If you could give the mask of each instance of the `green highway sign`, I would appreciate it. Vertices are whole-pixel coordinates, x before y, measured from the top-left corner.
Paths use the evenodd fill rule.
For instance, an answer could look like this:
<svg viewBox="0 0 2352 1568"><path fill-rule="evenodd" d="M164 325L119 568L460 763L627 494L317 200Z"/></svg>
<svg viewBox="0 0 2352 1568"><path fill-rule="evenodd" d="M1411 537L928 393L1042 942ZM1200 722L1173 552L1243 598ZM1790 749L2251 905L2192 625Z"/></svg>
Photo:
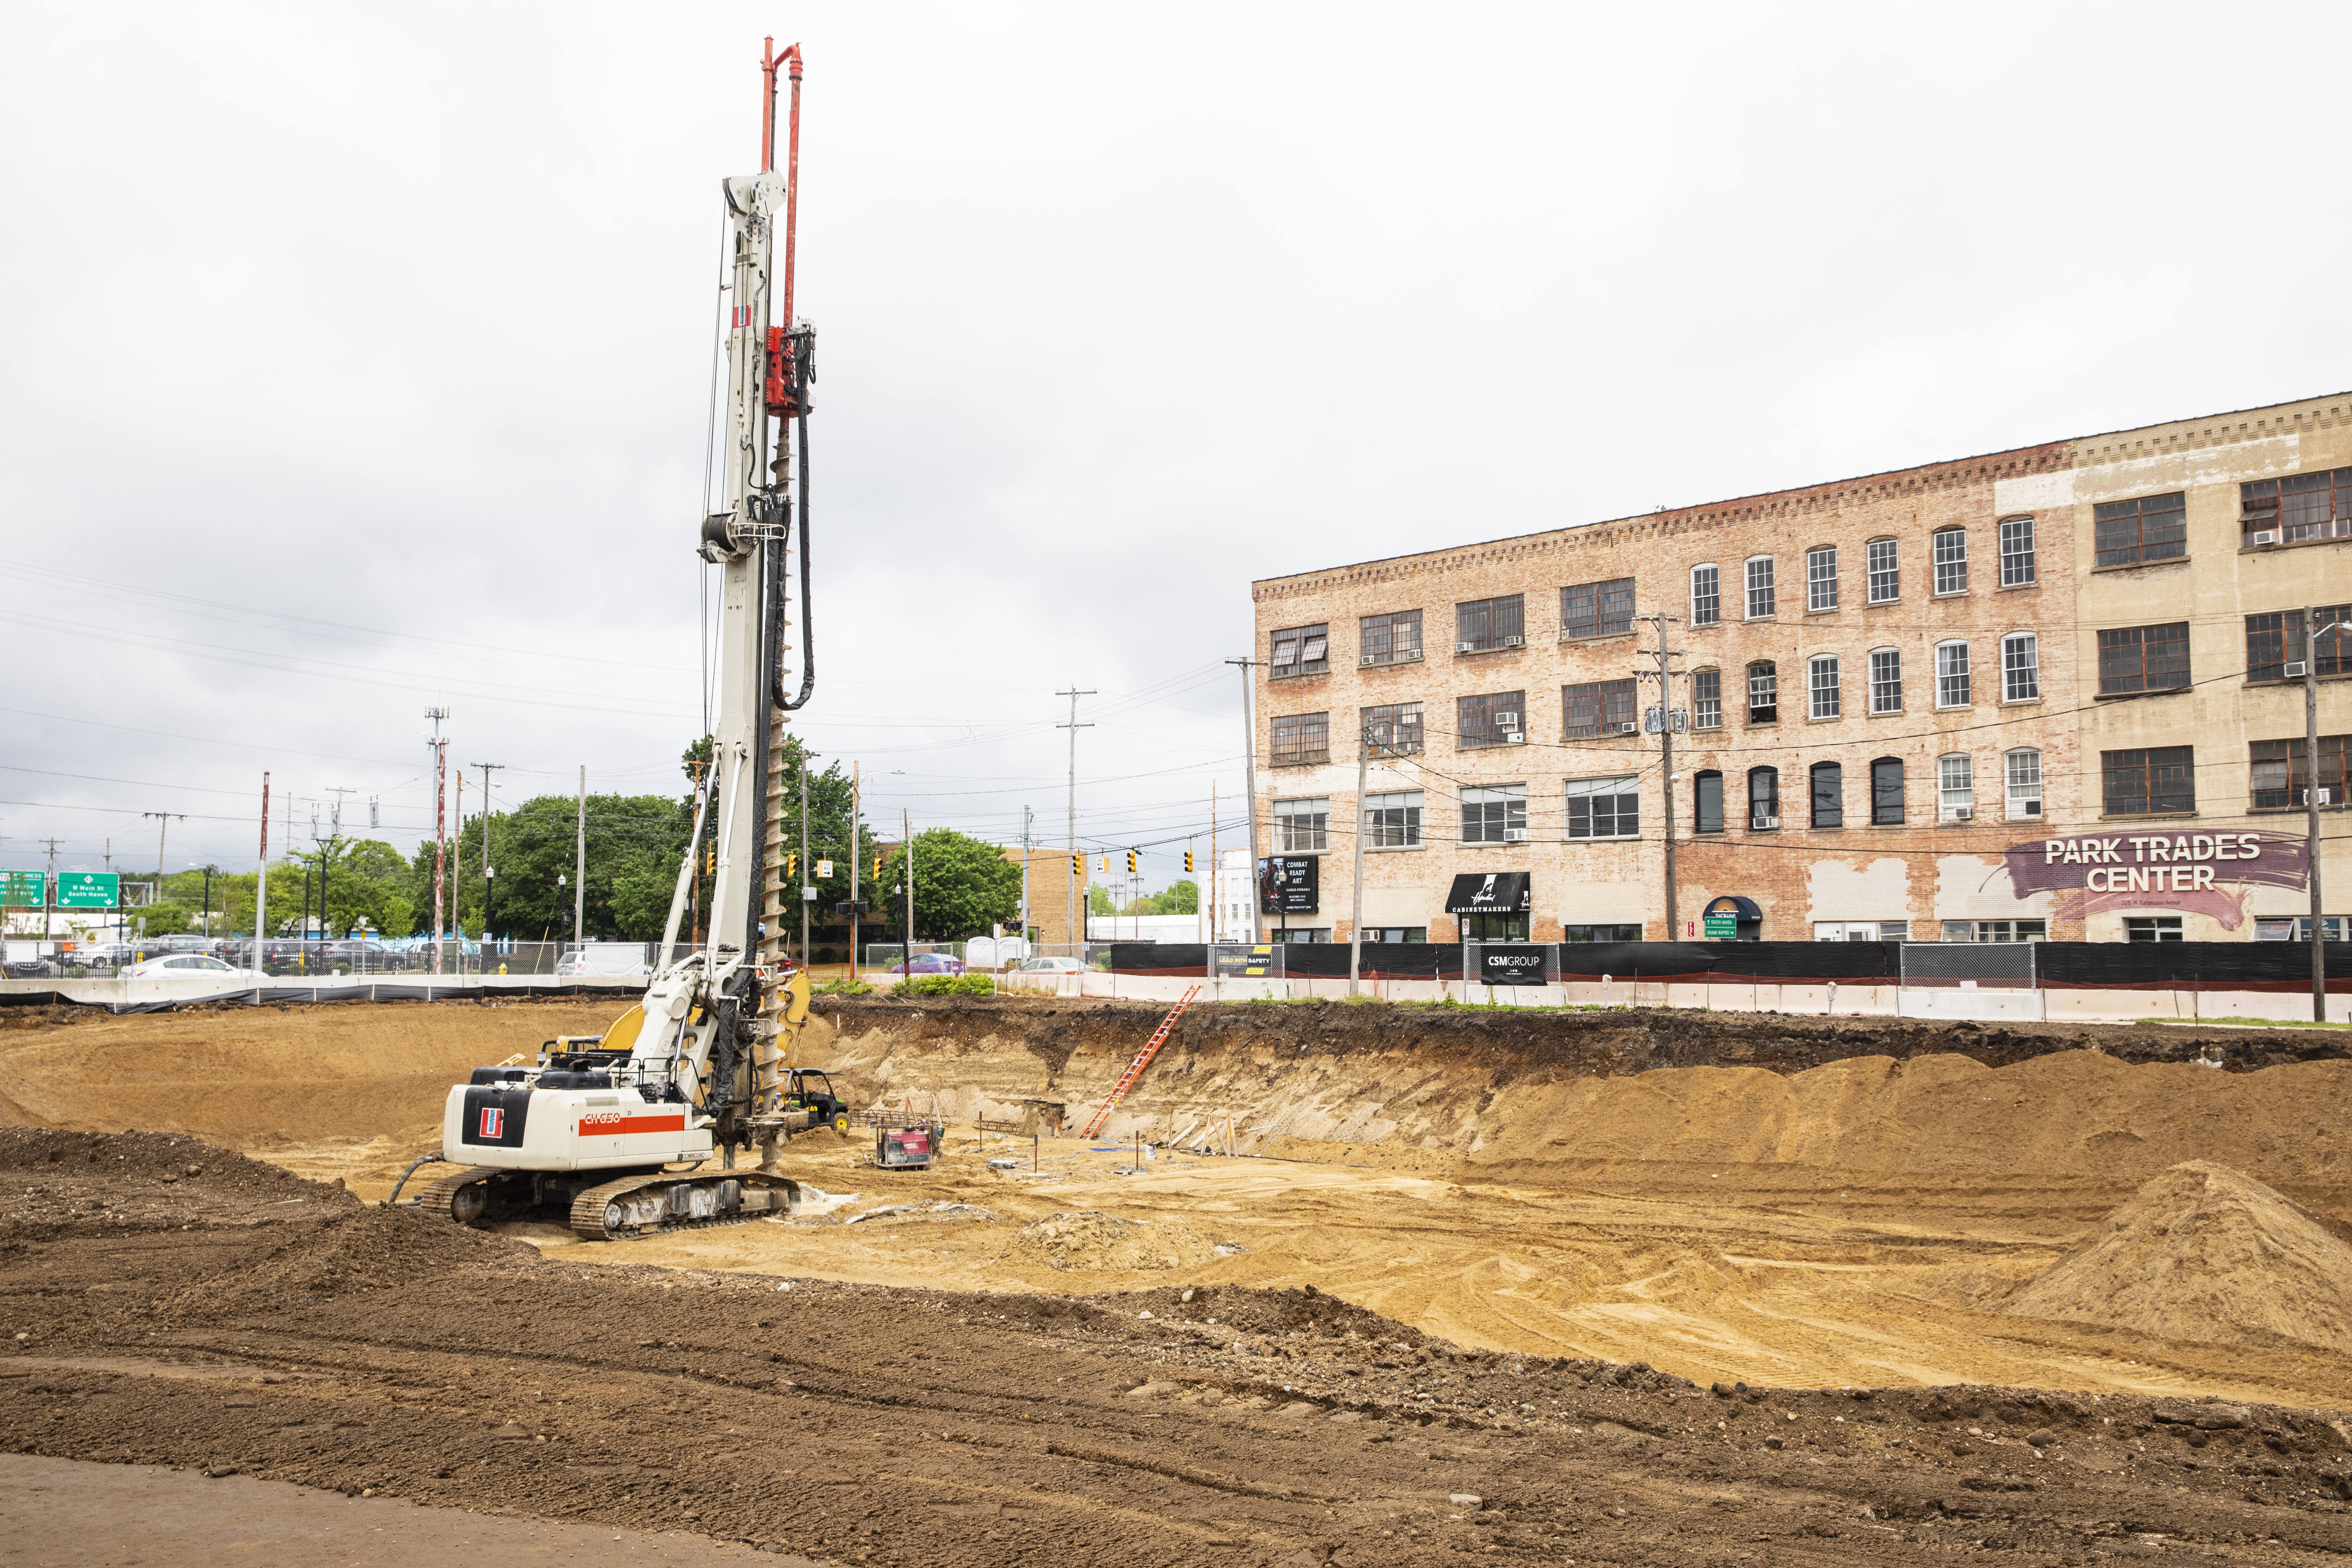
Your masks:
<svg viewBox="0 0 2352 1568"><path fill-rule="evenodd" d="M9 906L37 907L44 903L45 878L41 871L0 871L0 902Z"/></svg>
<svg viewBox="0 0 2352 1568"><path fill-rule="evenodd" d="M1737 917L1733 915L1717 915L1709 913L1703 916L1705 939L1710 941L1737 941Z"/></svg>
<svg viewBox="0 0 2352 1568"><path fill-rule="evenodd" d="M119 902L119 875L111 873L68 872L58 874L56 906L61 909L89 908L115 908Z"/></svg>

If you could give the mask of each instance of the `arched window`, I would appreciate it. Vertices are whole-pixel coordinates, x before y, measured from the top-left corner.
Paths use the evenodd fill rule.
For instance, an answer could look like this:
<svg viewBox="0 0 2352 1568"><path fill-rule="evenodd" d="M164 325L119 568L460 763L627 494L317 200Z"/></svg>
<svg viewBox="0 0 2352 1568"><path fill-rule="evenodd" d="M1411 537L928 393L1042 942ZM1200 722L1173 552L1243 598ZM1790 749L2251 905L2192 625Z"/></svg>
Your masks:
<svg viewBox="0 0 2352 1568"><path fill-rule="evenodd" d="M1884 757L1871 763L1872 820L1873 826L1901 826L1906 820L1905 785L1905 765L1899 758Z"/></svg>
<svg viewBox="0 0 2352 1568"><path fill-rule="evenodd" d="M2038 676L2038 637L2034 632L2006 635L2001 640L2002 668L2002 700L2009 702L2038 700L2040 697Z"/></svg>
<svg viewBox="0 0 2352 1568"><path fill-rule="evenodd" d="M1935 647L1936 668L1936 689L1935 705L1938 708L1968 707L1972 703L1972 685L1969 644L1964 641L1940 643Z"/></svg>
<svg viewBox="0 0 2352 1568"><path fill-rule="evenodd" d="M1772 660L1751 662L1747 668L1748 723L1753 724L1777 722L1777 670Z"/></svg>
<svg viewBox="0 0 2352 1568"><path fill-rule="evenodd" d="M1964 531L1957 527L1937 531L1932 536L1933 592L1938 595L1967 592L1968 586L1967 537Z"/></svg>
<svg viewBox="0 0 2352 1568"><path fill-rule="evenodd" d="M1766 831L1778 829L1780 823L1779 773L1778 768L1760 767L1750 770L1748 775L1748 826L1751 831Z"/></svg>
<svg viewBox="0 0 2352 1568"><path fill-rule="evenodd" d="M1776 592L1774 561L1769 555L1749 558L1744 564L1744 577L1746 595L1746 618L1750 619L1769 618L1776 616Z"/></svg>
<svg viewBox="0 0 2352 1568"><path fill-rule="evenodd" d="M1695 774L1695 831L1703 834L1719 834L1725 831L1722 775L1719 771L1706 770Z"/></svg>
<svg viewBox="0 0 2352 1568"><path fill-rule="evenodd" d="M2005 758L2006 815L2010 820L2029 820L2043 818L2042 754L2038 749L2021 748L2007 752Z"/></svg>
<svg viewBox="0 0 2352 1568"><path fill-rule="evenodd" d="M1872 650L1869 656L1870 683L1870 713L1876 714L1899 712L1903 706L1903 677L1901 650L1890 647Z"/></svg>
<svg viewBox="0 0 2352 1568"><path fill-rule="evenodd" d="M1811 771L1811 826L1815 828L1834 828L1843 826L1843 784L1842 765L1834 762L1812 764Z"/></svg>
<svg viewBox="0 0 2352 1568"><path fill-rule="evenodd" d="M1945 822L1972 820L1974 802L1973 763L1969 754L1947 754L1938 759L1938 819Z"/></svg>
<svg viewBox="0 0 2352 1568"><path fill-rule="evenodd" d="M1718 565L1710 563L1696 565L1691 569L1690 584L1691 625L1696 626L1716 625L1720 621L1720 584Z"/></svg>
<svg viewBox="0 0 2352 1568"><path fill-rule="evenodd" d="M1891 538L1882 538L1867 542L1865 558L1867 584L1866 597L1870 605L1892 603L1899 598L1900 580L1897 542Z"/></svg>

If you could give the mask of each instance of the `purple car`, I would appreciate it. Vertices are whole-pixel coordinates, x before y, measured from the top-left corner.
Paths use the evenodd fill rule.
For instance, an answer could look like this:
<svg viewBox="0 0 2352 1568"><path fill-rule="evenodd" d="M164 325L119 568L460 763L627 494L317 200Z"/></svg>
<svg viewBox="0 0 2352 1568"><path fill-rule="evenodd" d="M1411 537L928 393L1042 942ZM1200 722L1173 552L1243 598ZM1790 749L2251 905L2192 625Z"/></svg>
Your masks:
<svg viewBox="0 0 2352 1568"><path fill-rule="evenodd" d="M950 955L940 953L921 953L891 967L888 973L896 973L961 975L967 972L963 961Z"/></svg>

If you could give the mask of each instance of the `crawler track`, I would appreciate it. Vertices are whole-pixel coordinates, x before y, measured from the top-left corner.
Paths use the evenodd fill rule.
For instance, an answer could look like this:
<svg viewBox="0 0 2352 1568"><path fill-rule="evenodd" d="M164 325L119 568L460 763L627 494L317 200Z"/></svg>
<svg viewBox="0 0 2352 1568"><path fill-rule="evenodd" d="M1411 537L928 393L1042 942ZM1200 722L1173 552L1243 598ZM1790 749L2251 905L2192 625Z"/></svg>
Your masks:
<svg viewBox="0 0 2352 1568"><path fill-rule="evenodd" d="M798 1195L798 1184L788 1178L755 1171L724 1171L687 1175L656 1172L635 1173L579 1192L571 1205L569 1223L574 1233L585 1240L615 1240L739 1224L773 1213L789 1213ZM703 1215L669 1213L653 1223L627 1224L622 1201L653 1188L715 1188L725 1183L740 1184L746 1199L756 1194L767 1194L767 1205L754 1208L748 1204Z"/></svg>

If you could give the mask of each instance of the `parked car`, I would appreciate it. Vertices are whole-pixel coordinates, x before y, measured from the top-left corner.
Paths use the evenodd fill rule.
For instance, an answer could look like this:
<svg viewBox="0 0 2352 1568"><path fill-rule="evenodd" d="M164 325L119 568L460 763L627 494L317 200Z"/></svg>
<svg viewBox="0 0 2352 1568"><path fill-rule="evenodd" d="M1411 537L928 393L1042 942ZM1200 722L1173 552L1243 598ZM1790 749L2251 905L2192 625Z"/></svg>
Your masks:
<svg viewBox="0 0 2352 1568"><path fill-rule="evenodd" d="M961 960L945 953L919 953L890 967L889 973L960 975L966 973L966 966Z"/></svg>
<svg viewBox="0 0 2352 1568"><path fill-rule="evenodd" d="M208 954L182 953L143 960L126 966L119 972L119 977L143 977L160 975L184 977L197 975L217 978L259 979L254 971L238 969Z"/></svg>
<svg viewBox="0 0 2352 1568"><path fill-rule="evenodd" d="M134 961L133 950L127 944L110 942L79 943L61 955L61 963L68 968L79 967L93 970L109 970Z"/></svg>
<svg viewBox="0 0 2352 1568"><path fill-rule="evenodd" d="M1029 959L1019 967L1025 972L1083 973L1087 967L1080 960L1066 956L1041 956Z"/></svg>

